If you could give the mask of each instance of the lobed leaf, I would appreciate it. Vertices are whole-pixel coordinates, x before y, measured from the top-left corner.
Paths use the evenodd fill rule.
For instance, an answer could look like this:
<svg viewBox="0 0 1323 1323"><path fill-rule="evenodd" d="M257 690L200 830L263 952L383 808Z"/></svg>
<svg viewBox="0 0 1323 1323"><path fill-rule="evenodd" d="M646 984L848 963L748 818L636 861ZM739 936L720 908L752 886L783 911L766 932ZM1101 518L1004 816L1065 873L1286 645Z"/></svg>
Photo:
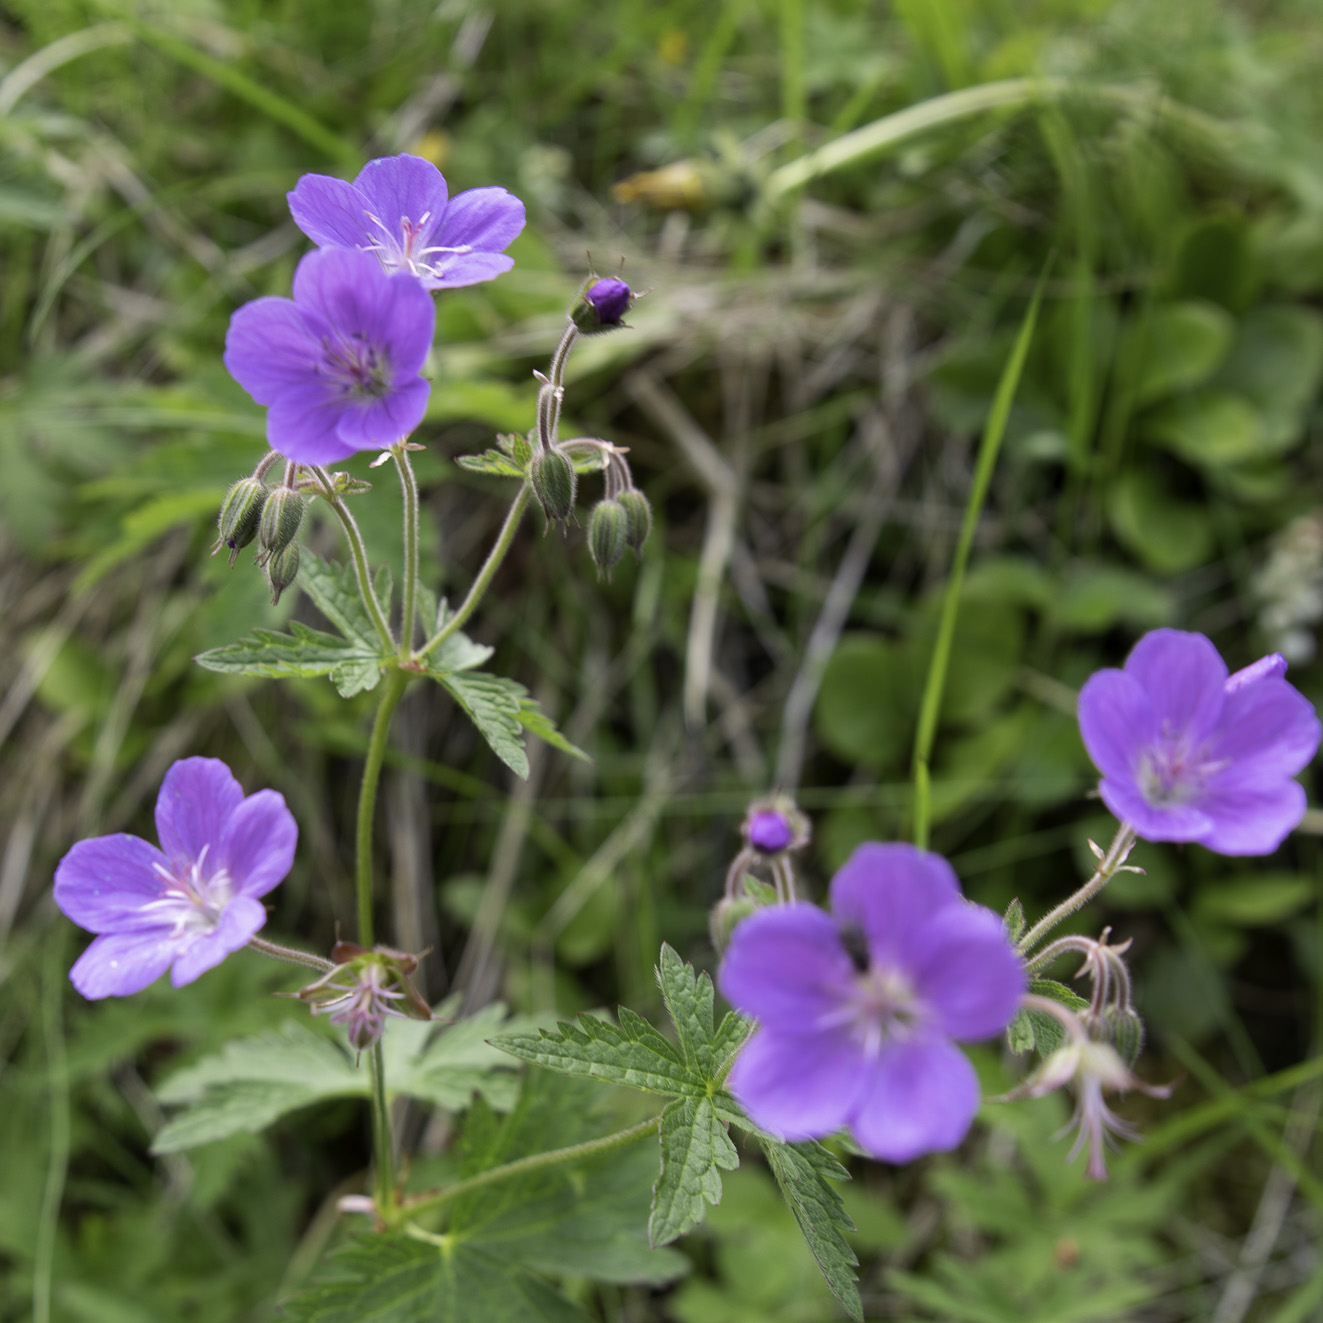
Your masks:
<svg viewBox="0 0 1323 1323"><path fill-rule="evenodd" d="M481 454L460 456L454 461L462 468L471 472L493 475L524 478L524 469L499 450L489 449Z"/></svg>
<svg viewBox="0 0 1323 1323"><path fill-rule="evenodd" d="M377 633L363 605L353 568L323 558L304 548L300 557L298 584L322 613L347 639L360 643L380 656L381 646ZM379 596L383 585L389 595L389 568L383 565L386 576L384 584L379 570L377 585Z"/></svg>
<svg viewBox="0 0 1323 1323"><path fill-rule="evenodd" d="M648 1224L649 1240L655 1246L671 1243L705 1218L707 1205L719 1204L722 1192L720 1170L732 1171L739 1167L739 1156L709 1097L683 1098L669 1104L661 1115L661 1170L653 1191L653 1202Z"/></svg>
<svg viewBox="0 0 1323 1323"><path fill-rule="evenodd" d="M354 664L380 666L380 652L375 642L370 646L316 630L296 621L291 623L289 634L262 629L255 630L248 636L233 643L198 654L194 660L206 669L233 674L249 674L270 677L312 677L330 674L340 667Z"/></svg>
<svg viewBox="0 0 1323 1323"><path fill-rule="evenodd" d="M857 1257L842 1233L855 1230L839 1195L827 1181L849 1179L848 1172L816 1141L788 1144L762 1139L761 1143L772 1171L829 1288L852 1318L862 1323L863 1313L856 1277Z"/></svg>

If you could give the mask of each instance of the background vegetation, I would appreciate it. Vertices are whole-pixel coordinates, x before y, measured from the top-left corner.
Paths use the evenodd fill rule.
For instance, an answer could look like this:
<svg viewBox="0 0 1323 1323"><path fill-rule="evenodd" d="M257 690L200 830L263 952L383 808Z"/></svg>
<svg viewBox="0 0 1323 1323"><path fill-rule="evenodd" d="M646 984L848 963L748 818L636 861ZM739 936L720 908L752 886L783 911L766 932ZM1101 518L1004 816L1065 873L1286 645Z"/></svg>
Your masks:
<svg viewBox="0 0 1323 1323"><path fill-rule="evenodd" d="M204 752L288 796L303 838L271 930L326 945L351 906L351 809L364 715L321 682L239 683L195 668L193 654L311 607L294 592L271 610L256 571L205 556L221 492L262 453L263 420L219 362L228 315L244 299L285 291L303 245L283 198L303 171L352 174L367 157L411 149L438 161L454 189L499 182L526 199L531 217L510 276L439 300L437 376L419 464L441 591L462 592L503 515L502 487L450 461L532 421L534 383L589 259L651 290L626 333L588 344L571 364L570 429L624 443L659 520L642 562L597 585L580 535L541 539L530 522L473 630L596 760L587 768L544 748L515 784L434 687L411 696L398 720L378 843L403 948L430 946L429 991L559 1013L620 1002L654 1012L659 940L711 967L706 927L747 800L777 784L797 791L817 830L803 870L814 896L856 842L909 832L909 749L935 618L972 472L972 445L1037 277L1054 253L1040 324L974 551L936 747L934 840L979 902L1044 907L1088 868L1087 837L1108 831L1072 718L1075 687L1158 623L1207 631L1234 666L1283 648L1299 687L1323 699L1314 635L1323 610L1319 381L1323 376L1323 25L1311 0L892 0L597 1L7 0L0 10L0 548L0 1317L145 1323L268 1318L338 1234L334 1205L366 1161L365 1117L355 1104L304 1113L267 1134L157 1161L146 1150L163 1117L152 1090L174 1068L293 1012L269 995L300 980L241 955L186 990L90 1006L65 981L80 939L49 902L53 865L77 836L148 828L157 785L173 759ZM1061 1102L996 1106L959 1153L899 1170L856 1161L850 1191L869 1317L970 1320L1307 1320L1323 1310L1318 1167L1321 814L1266 863L1146 846L1089 918L1131 938L1151 1035L1145 1077L1183 1080L1170 1103L1126 1102L1150 1136L1092 1187L1049 1139ZM839 1317L766 1173L751 1155L688 1252L693 1272L673 1288L582 1288L604 1320L815 1320ZM376 549L396 547L396 496L384 481L356 507ZM979 1062L993 1093L1017 1070L992 1049ZM445 1117L415 1118L426 1148L445 1149Z"/></svg>

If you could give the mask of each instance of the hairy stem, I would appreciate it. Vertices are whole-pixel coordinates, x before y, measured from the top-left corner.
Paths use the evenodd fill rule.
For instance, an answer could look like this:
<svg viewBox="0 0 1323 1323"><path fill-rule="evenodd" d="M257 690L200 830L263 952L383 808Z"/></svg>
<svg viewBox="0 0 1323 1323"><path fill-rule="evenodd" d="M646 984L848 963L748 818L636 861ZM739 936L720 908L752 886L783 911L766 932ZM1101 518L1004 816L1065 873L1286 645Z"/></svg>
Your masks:
<svg viewBox="0 0 1323 1323"><path fill-rule="evenodd" d="M401 442L392 448L402 487L403 513L404 573L402 619L399 653L401 663L411 658L414 642L416 596L419 562L419 497L418 486L405 443Z"/></svg>
<svg viewBox="0 0 1323 1323"><path fill-rule="evenodd" d="M373 585L364 541L355 519L342 498L335 490L333 480L325 468L313 465L312 470L322 484L322 496L340 520L351 548L359 591L366 611L371 619L386 650L395 651L396 644L388 622L377 599Z"/></svg>
<svg viewBox="0 0 1323 1323"><path fill-rule="evenodd" d="M417 652L416 657L425 657L461 628L480 603L512 543L517 528L530 499L530 488L526 483L513 501L502 528L479 573L460 607L447 619L445 623Z"/></svg>
<svg viewBox="0 0 1323 1323"><path fill-rule="evenodd" d="M474 1190L550 1166L577 1162L632 1143L657 1132L662 1118L658 1116L598 1139L522 1158L488 1170L442 1190L418 1196L400 1207L400 1214L411 1215L440 1206Z"/></svg>
<svg viewBox="0 0 1323 1323"><path fill-rule="evenodd" d="M1081 908L1107 884L1124 863L1136 841L1135 829L1128 824L1122 823L1092 877L1072 895L1048 913L1024 935L1018 945L1019 952L1026 956L1041 939L1067 917Z"/></svg>
<svg viewBox="0 0 1323 1323"><path fill-rule="evenodd" d="M253 936L247 943L249 947L265 955L281 961L311 968L323 973L328 972L336 967L332 961L308 952L288 947Z"/></svg>
<svg viewBox="0 0 1323 1323"><path fill-rule="evenodd" d="M396 669L389 669L382 683L380 698L371 734L361 785L357 816L356 841L356 889L359 944L370 949L374 943L372 900L373 894L372 848L376 798L392 715L406 687L408 676Z"/></svg>
<svg viewBox="0 0 1323 1323"><path fill-rule="evenodd" d="M388 1101L386 1096L384 1060L381 1043L379 1039L371 1048L368 1061L372 1090L371 1096L374 1160L375 1201L379 1216L388 1223L391 1219L395 1208L395 1189L393 1169L393 1141Z"/></svg>

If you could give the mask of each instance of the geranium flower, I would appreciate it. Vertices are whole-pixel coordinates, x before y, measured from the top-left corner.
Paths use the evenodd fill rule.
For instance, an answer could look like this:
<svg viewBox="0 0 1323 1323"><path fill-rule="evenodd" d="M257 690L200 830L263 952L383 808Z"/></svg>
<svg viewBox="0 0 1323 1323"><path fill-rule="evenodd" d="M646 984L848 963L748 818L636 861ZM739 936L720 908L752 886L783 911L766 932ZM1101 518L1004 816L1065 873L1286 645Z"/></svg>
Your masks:
<svg viewBox="0 0 1323 1323"><path fill-rule="evenodd" d="M1009 1025L1026 985L1025 969L993 911L964 901L955 874L944 859L909 846L874 844L862 845L832 880L830 915L810 904L796 903L756 911L736 927L718 977L722 992L737 1009L760 1023L732 1067L727 1083L755 1123L789 1141L823 1136L849 1125L861 1147L880 1159L899 1162L956 1146L967 1132L981 1099L975 1071L954 1042L993 1038Z"/></svg>
<svg viewBox="0 0 1323 1323"><path fill-rule="evenodd" d="M293 863L298 828L280 793L266 789L246 797L227 766L219 760L195 757L176 762L166 775L156 802L156 822L161 849L133 835L117 834L78 842L63 858L55 872L54 900L67 917L98 936L73 966L70 976L76 988L89 999L132 994L148 986L170 967L174 987L187 985L246 943L266 922L266 911L259 899L284 879Z"/></svg>
<svg viewBox="0 0 1323 1323"><path fill-rule="evenodd" d="M301 230L322 248L360 249L374 253L387 272L404 271L418 278L426 289L462 287L491 279L513 267L513 259L502 252L525 227L525 210L521 201L499 186L466 190L452 199L439 169L421 157L404 154L370 161L351 184L331 176L305 174L288 197L292 216Z"/></svg>
<svg viewBox="0 0 1323 1323"><path fill-rule="evenodd" d="M1320 741L1320 724L1311 703L1283 678L1286 660L1273 654L1232 675L1210 641L1200 634L1161 629L1143 636L1122 668L1095 673L1082 688L1078 708L1081 734L1088 753L1103 775L1098 791L1108 808L1140 836L1153 841L1197 842L1226 855L1253 855L1273 852L1302 818L1307 804L1304 789L1292 779L1312 760Z"/></svg>
<svg viewBox="0 0 1323 1323"><path fill-rule="evenodd" d="M224 357L226 367L257 403L268 407L267 436L271 446L289 459L310 464L334 463L359 450L389 447L407 436L424 417L431 386L418 374L431 348L435 317L433 302L417 281L403 275L389 276L370 254L328 249L307 254L299 263L293 281L293 299L262 297L239 308L231 319Z"/></svg>

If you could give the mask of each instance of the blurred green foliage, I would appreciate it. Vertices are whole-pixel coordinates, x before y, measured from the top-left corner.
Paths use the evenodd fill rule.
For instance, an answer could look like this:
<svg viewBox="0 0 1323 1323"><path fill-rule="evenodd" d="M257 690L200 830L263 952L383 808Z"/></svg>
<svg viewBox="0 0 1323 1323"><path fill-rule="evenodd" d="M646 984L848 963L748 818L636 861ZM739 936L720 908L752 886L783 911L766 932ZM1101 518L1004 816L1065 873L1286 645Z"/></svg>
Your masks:
<svg viewBox="0 0 1323 1323"><path fill-rule="evenodd" d="M980 429L1039 271L1056 259L964 587L934 757L934 841L983 904L1022 899L1031 918L1092 866L1084 841L1109 827L1083 800L1094 778L1072 722L1074 689L1151 626L1169 623L1210 633L1233 666L1282 647L1304 692L1323 698L1313 638L1323 613L1319 387L1323 372L1323 27L1310 0L1244 7L1227 0L895 0L574 3L570 0L374 0L334 6L299 0L7 0L0 19L0 600L8 647L0 650L0 1063L0 1318L147 1321L268 1319L337 1235L336 1199L360 1180L367 1142L359 1105L344 1100L180 1156L148 1157L163 1120L154 1087L223 1043L285 1024L296 979L241 955L181 993L159 987L128 1004L80 1004L64 980L78 940L48 904L51 869L78 835L148 828L156 786L175 757L207 752L287 796L302 827L299 864L277 900L272 930L325 946L350 904L352 798L368 707L313 679L278 688L197 668L196 653L315 612L294 593L271 609L258 573L205 558L220 495L262 453L263 420L219 363L228 314L244 299L285 291L302 245L282 196L306 170L352 174L367 157L411 149L437 159L454 189L499 182L526 199L531 219L509 277L441 298L432 402L419 461L436 592L463 592L500 523L503 485L452 463L532 421L533 387L587 259L651 288L625 333L583 347L565 402L572 429L623 443L658 519L641 564L598 586L579 536L540 539L530 522L471 631L596 761L590 768L543 749L521 791L437 691L410 695L398 721L379 835L382 885L402 946L436 945L428 983L532 1010L658 1005L651 970L661 938L710 966L705 930L746 800L781 781L816 819L805 884L814 896L857 841L908 833L913 728ZM900 1172L852 1162L869 1316L957 1319L1308 1319L1323 1297L1310 1171L1317 1079L1281 1074L1317 1061L1321 995L1318 817L1266 865L1147 845L1084 921L1133 938L1152 1080L1191 1072L1170 1103L1121 1104L1168 1139L1094 1189L1050 1142L1055 1102L999 1108L960 1155ZM579 1291L601 1318L831 1318L833 1306L752 1155L689 1250L694 1272L668 1295L628 1286ZM363 457L346 467L378 484L354 506L376 556L396 555L397 495ZM787 185L794 163L881 123L886 140ZM441 1114L409 1121L445 1160L450 1126ZM312 545L338 555L331 528L314 512ZM989 1093L1012 1079L988 1057Z"/></svg>

